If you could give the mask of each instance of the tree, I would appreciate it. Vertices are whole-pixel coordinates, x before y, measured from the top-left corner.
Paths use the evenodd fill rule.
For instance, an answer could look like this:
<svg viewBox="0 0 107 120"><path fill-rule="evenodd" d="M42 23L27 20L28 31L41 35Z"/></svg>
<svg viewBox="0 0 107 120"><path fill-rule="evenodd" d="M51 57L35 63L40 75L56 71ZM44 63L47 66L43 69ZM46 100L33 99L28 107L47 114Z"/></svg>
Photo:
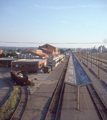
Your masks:
<svg viewBox="0 0 107 120"><path fill-rule="evenodd" d="M11 56L11 55L12 54L8 53L7 52L6 57Z"/></svg>
<svg viewBox="0 0 107 120"><path fill-rule="evenodd" d="M17 54L14 50L11 54L11 56L17 56Z"/></svg>
<svg viewBox="0 0 107 120"><path fill-rule="evenodd" d="M3 57L5 57L5 54L3 52L1 55L0 53L0 58Z"/></svg>
<svg viewBox="0 0 107 120"><path fill-rule="evenodd" d="M60 50L60 54L61 52L62 54L66 51L63 49L58 49Z"/></svg>

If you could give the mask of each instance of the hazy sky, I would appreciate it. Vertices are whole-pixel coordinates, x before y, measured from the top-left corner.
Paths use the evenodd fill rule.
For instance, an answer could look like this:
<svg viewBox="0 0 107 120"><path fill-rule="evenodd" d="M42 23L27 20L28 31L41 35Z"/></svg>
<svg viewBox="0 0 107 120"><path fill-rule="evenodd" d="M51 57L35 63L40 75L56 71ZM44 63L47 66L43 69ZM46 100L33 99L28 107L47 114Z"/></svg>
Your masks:
<svg viewBox="0 0 107 120"><path fill-rule="evenodd" d="M42 45L42 43L84 43L99 42L103 42L104 38L105 39L107 40L107 0L0 0L0 41L17 42L34 42L33 44L27 43L6 43L0 42L0 46L7 46L5 45L12 46L35 46ZM94 44L52 44L58 47L72 47L70 48L79 47L93 47L96 45ZM98 44L95 46L104 45L107 47L107 42L106 44L102 43L103 44ZM35 44L38 43L40 44Z"/></svg>

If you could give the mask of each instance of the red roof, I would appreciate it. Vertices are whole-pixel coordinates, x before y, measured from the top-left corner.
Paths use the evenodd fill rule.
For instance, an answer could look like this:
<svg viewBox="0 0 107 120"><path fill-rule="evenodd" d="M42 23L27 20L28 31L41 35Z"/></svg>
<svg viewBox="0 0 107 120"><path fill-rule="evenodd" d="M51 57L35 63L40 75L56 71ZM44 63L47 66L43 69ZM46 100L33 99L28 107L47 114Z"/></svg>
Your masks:
<svg viewBox="0 0 107 120"><path fill-rule="evenodd" d="M3 52L3 50L0 50L0 54L4 53Z"/></svg>
<svg viewBox="0 0 107 120"><path fill-rule="evenodd" d="M31 52L39 56L45 57L49 57L47 54L42 52L43 53L37 53L33 51Z"/></svg>
<svg viewBox="0 0 107 120"><path fill-rule="evenodd" d="M29 52L34 49L26 49L26 52Z"/></svg>
<svg viewBox="0 0 107 120"><path fill-rule="evenodd" d="M53 53L54 50L53 49L41 48L39 49L41 49L51 53Z"/></svg>
<svg viewBox="0 0 107 120"><path fill-rule="evenodd" d="M34 51L37 52L35 51L40 51L40 49L26 49L26 52L30 52Z"/></svg>
<svg viewBox="0 0 107 120"><path fill-rule="evenodd" d="M45 44L50 46L52 46L50 47L57 48L49 44Z"/></svg>

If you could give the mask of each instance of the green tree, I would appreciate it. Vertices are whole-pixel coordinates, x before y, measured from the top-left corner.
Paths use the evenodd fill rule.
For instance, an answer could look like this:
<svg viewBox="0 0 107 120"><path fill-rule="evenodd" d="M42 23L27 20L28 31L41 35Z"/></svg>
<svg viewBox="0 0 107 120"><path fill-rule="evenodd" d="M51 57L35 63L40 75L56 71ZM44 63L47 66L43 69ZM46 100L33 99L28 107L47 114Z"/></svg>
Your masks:
<svg viewBox="0 0 107 120"><path fill-rule="evenodd" d="M7 52L6 57L11 56L11 55L12 54L8 53Z"/></svg>
<svg viewBox="0 0 107 120"><path fill-rule="evenodd" d="M58 49L60 50L60 54L61 52L62 54L66 51L63 49Z"/></svg>
<svg viewBox="0 0 107 120"><path fill-rule="evenodd" d="M5 57L5 54L3 52L1 55L0 53L0 58L3 57Z"/></svg>
<svg viewBox="0 0 107 120"><path fill-rule="evenodd" d="M14 50L11 54L11 56L17 56L16 52Z"/></svg>

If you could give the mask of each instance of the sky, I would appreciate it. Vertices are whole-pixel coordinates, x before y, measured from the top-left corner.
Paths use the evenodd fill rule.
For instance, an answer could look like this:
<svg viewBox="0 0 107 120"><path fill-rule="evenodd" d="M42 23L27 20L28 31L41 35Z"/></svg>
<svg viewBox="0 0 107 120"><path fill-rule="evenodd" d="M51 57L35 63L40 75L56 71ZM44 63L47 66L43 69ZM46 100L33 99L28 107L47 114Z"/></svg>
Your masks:
<svg viewBox="0 0 107 120"><path fill-rule="evenodd" d="M49 43L57 47L74 48L91 48L95 46L97 47L101 45L105 45L107 48L107 0L55 0L0 0L0 46L8 46L33 47L37 47L46 43ZM89 43L93 43L94 44L89 44ZM75 43L77 44L72 44ZM98 43L100 44L95 44Z"/></svg>

